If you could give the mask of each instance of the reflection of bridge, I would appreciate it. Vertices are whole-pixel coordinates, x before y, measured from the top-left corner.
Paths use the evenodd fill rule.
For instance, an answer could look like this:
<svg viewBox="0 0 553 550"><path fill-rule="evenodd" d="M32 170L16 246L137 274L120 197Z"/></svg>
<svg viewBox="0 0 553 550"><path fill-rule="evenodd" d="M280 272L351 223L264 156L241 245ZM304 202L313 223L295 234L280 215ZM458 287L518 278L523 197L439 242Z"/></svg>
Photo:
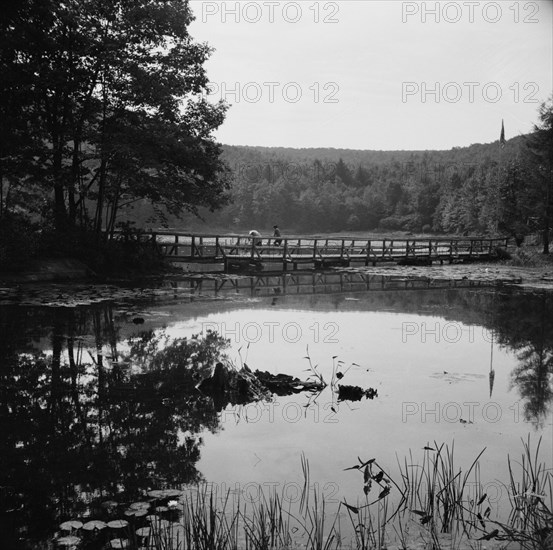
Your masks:
<svg viewBox="0 0 553 550"><path fill-rule="evenodd" d="M485 260L495 257L498 248L507 247L509 239L489 239L478 237L414 239L396 239L392 238L366 239L351 237L326 237L322 238L288 237L276 239L272 237L252 237L240 235L202 235L162 231L138 234L141 241L150 242L171 261L213 263L224 263L225 270L260 269L266 268L285 271L290 267L297 269L299 265L313 267L346 266L356 262L366 265L384 262L430 264L434 261L447 262L478 260Z"/></svg>
<svg viewBox="0 0 553 550"><path fill-rule="evenodd" d="M214 278L194 277L170 282L174 289L184 289L191 290L193 294L223 296L239 295L257 297L275 297L283 295L335 294L353 292L381 291L434 290L444 289L489 287L498 284L492 281L446 280L423 278L412 278L401 276L380 275L357 272L332 272L289 273L284 273L277 275L255 275L229 278L221 277Z"/></svg>

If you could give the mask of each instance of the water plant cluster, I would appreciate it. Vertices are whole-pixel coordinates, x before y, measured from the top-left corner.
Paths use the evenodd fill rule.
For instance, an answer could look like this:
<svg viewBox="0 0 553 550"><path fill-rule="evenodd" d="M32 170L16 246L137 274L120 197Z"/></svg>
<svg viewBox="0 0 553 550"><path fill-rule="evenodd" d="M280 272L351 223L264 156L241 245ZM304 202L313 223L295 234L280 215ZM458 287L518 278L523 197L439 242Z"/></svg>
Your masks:
<svg viewBox="0 0 553 550"><path fill-rule="evenodd" d="M280 550L298 548L309 550L370 550L427 548L435 550L491 547L542 550L551 549L553 541L553 471L539 459L541 438L533 450L530 439L524 442L521 459L508 457L509 481L506 487L511 510L506 518L498 515L493 499L483 492L479 462L486 449L481 451L466 471L455 466L454 446L434 443L424 447L422 461L418 462L411 453L398 463L399 474L394 477L375 458L361 460L347 469L361 474L361 493L355 502L343 500L336 507L327 502L316 484L311 485L309 461L302 455L303 488L299 502L294 504L278 491L267 491L260 486L256 499L248 498L238 490L220 491L217 485L205 484L173 489L148 490L143 500L131 503L103 502L101 517L70 519L61 524L52 544L55 548L94 549L128 548L135 550Z"/></svg>

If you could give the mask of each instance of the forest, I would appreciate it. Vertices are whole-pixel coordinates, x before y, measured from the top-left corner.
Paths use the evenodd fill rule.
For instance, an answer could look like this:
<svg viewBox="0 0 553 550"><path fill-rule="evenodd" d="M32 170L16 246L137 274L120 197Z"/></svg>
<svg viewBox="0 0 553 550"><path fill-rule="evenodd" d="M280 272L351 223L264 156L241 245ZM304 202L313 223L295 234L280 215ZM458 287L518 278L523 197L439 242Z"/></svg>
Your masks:
<svg viewBox="0 0 553 550"><path fill-rule="evenodd" d="M528 234L539 232L548 253L553 206L553 96L540 106L532 133L506 140L502 129L499 141L440 151L377 151L246 147L220 144L214 136L231 105L208 100L209 81L204 65L213 51L206 43L195 43L187 30L194 17L188 2L177 0L118 0L114 2L25 0L8 8L0 21L0 159L0 268L18 265L23 257L84 251L111 240L117 228L133 231L164 227L212 232L236 232L254 228L265 231L277 223L285 233L362 231L395 231L514 236L519 243Z"/></svg>
<svg viewBox="0 0 553 550"><path fill-rule="evenodd" d="M205 222L199 225L190 217L180 221L181 225L207 230L211 227L240 231L253 227L267 231L276 223L288 233L362 231L405 231L410 232L491 235L509 235L519 239L543 229L545 219L551 219L551 153L539 148L539 142L548 139L551 145L551 106L544 106L540 115L548 129L537 126L535 133L489 144L477 144L440 151L372 151L325 149L302 149L224 146L223 156L233 173L229 204L215 213L199 212Z"/></svg>

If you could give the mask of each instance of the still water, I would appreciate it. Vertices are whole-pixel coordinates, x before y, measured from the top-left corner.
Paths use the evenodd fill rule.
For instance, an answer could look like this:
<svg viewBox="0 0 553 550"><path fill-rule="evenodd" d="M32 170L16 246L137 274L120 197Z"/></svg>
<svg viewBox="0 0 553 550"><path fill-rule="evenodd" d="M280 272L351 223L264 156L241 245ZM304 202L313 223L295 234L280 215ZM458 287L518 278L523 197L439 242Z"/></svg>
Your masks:
<svg viewBox="0 0 553 550"><path fill-rule="evenodd" d="M484 448L478 475L497 516L508 512L508 456L519 458L523 439L535 447L542 437L542 460L552 468L553 294L507 286L416 285L403 280L324 281L293 276L285 280L237 278L221 285L222 279L174 281L155 289L104 290L98 303L62 307L64 296L86 295L87 289L56 288L47 308L27 299L0 305L0 423L1 427L0 516L8 547L30 547L50 538L63 520L95 518L98 503L111 499L130 502L151 490L207 481L222 494L229 490L253 501L261 488L280 491L288 501L299 500L303 482L301 456L309 461L310 480L331 506L345 500L354 504L363 498L363 484L358 472L345 469L373 457L392 476L407 455L413 464L422 459L424 447L445 444L453 448L456 467L467 468ZM223 353L234 366L291 375L302 380L323 380L328 384L320 393L304 392L244 403L217 400L194 389ZM377 390L372 399L338 400L339 384Z"/></svg>

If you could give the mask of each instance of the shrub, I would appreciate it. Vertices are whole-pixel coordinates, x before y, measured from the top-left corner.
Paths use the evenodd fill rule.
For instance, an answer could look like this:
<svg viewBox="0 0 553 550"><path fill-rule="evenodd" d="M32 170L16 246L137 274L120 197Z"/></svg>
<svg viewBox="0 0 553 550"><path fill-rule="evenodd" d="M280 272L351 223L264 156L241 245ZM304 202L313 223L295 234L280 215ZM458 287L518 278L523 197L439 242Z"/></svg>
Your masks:
<svg viewBox="0 0 553 550"><path fill-rule="evenodd" d="M389 216L389 217L382 219L379 224L380 229L394 231L403 229L402 220L401 218L393 216Z"/></svg>

